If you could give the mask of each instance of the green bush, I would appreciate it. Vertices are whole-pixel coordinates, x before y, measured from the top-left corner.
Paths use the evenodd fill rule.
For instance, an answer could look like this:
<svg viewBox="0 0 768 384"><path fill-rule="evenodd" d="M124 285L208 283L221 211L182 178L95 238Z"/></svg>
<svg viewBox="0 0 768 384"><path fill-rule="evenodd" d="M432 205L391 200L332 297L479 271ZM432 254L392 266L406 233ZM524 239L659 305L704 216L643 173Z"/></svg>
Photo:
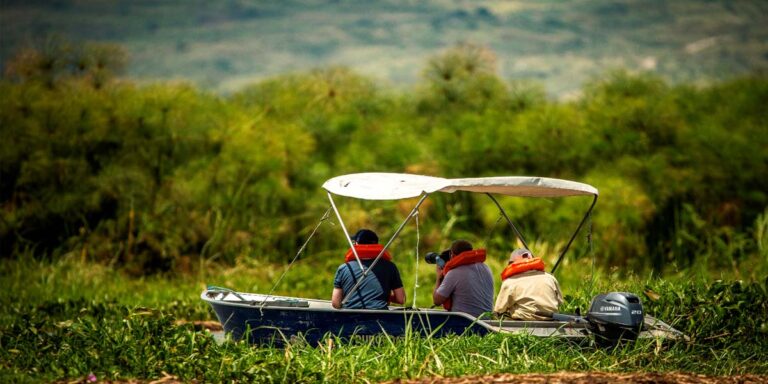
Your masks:
<svg viewBox="0 0 768 384"><path fill-rule="evenodd" d="M276 262L290 259L329 204L320 187L326 179L344 173L371 171L409 172L450 177L531 175L587 181L603 192L593 216L595 249L600 255L599 267L674 272L676 268L731 268L737 276L746 260L766 264L751 233L768 204L766 135L768 79L758 74L705 87L670 85L652 75L613 71L585 86L583 98L570 102L547 101L535 86L516 80L507 85L496 74L494 54L483 47L462 44L428 60L422 82L413 89L394 93L345 68L329 68L266 79L228 97L212 95L183 84L136 85L115 77L125 65L119 47L58 45L53 41L41 48L24 51L10 61L0 87L0 194L0 250L5 258L31 254L56 258L69 253L111 265L120 265L135 274L193 270L213 259L231 265L248 256ZM439 236L492 234L491 244L510 247L511 233L493 230L498 215L489 209L487 199L457 195L438 198L425 209L424 231L431 245L444 240ZM504 202L512 218L548 249L558 248L583 211L582 202ZM352 225L387 228L402 219L407 201L378 212L359 212L377 207L354 203ZM329 249L344 247L342 239L320 237L314 247Z"/></svg>

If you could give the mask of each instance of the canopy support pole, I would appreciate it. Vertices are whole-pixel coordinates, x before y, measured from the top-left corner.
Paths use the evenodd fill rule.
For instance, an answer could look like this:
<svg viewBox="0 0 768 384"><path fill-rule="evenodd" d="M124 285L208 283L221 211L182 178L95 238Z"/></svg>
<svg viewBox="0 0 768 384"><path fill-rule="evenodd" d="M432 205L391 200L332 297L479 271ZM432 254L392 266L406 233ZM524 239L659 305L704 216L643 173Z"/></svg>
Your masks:
<svg viewBox="0 0 768 384"><path fill-rule="evenodd" d="M589 217L596 203L598 197L599 196L595 194L591 205L579 224L579 225L575 231L566 245L563 249L550 273L554 274L557 268L561 262L565 254L574 240L580 230L586 221ZM590 243L591 245L591 238Z"/></svg>
<svg viewBox="0 0 768 384"><path fill-rule="evenodd" d="M526 249L530 250L524 238L508 216L502 206L498 202L494 196L489 193L485 193L496 205L500 211L500 212L506 220L515 233L518 238L523 244Z"/></svg>
<svg viewBox="0 0 768 384"><path fill-rule="evenodd" d="M344 223L332 197L331 193L327 192L328 197L332 208L335 213L341 227L345 235L346 240L349 244L354 256L358 263L361 270L365 271L365 270L360 259Z"/></svg>
<svg viewBox="0 0 768 384"><path fill-rule="evenodd" d="M417 211L415 219L416 233L415 257L414 278L413 298L411 308L416 310L417 288L419 287L418 280L419 255L420 233L419 220L418 211Z"/></svg>
<svg viewBox="0 0 768 384"><path fill-rule="evenodd" d="M368 268L364 269L361 263L362 276L357 281L351 290L347 293L342 301L342 306L349 298L358 288L367 276L369 271L378 263L384 253L395 239L397 238L405 226L412 218L418 214L419 208L429 195L428 193L424 192L418 202L406 218L401 224L382 249ZM348 232L342 224L345 234ZM360 262L359 258L357 262ZM330 191L329 196L330 198Z"/></svg>

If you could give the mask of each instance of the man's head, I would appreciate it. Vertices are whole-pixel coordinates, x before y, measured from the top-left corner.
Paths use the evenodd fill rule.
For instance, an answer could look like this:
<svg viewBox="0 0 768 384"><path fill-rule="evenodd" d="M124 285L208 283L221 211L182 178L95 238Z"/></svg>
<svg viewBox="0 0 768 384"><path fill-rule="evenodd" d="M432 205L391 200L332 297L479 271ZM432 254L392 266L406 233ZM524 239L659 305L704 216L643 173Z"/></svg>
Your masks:
<svg viewBox="0 0 768 384"><path fill-rule="evenodd" d="M462 253L466 251L469 251L473 249L472 244L465 240L457 240L452 243L450 250L452 256L457 256Z"/></svg>
<svg viewBox="0 0 768 384"><path fill-rule="evenodd" d="M378 237L374 231L367 229L359 229L350 239L358 244L378 244Z"/></svg>
<svg viewBox="0 0 768 384"><path fill-rule="evenodd" d="M509 264L517 262L530 260L533 256L530 250L523 248L518 248L511 252L509 260Z"/></svg>

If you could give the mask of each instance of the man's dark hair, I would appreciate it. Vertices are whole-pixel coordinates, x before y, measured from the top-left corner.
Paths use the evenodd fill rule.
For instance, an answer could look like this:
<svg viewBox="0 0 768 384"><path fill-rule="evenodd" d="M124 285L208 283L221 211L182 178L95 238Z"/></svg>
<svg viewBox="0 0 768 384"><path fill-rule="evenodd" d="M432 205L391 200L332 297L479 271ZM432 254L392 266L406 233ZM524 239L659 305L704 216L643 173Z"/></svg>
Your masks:
<svg viewBox="0 0 768 384"><path fill-rule="evenodd" d="M359 244L377 244L379 239L375 232L371 230L367 229L360 229L356 234L351 237L351 239Z"/></svg>
<svg viewBox="0 0 768 384"><path fill-rule="evenodd" d="M450 250L451 248L451 253L455 256L456 256L466 251L472 250L473 249L472 244L465 240L457 240L452 243Z"/></svg>

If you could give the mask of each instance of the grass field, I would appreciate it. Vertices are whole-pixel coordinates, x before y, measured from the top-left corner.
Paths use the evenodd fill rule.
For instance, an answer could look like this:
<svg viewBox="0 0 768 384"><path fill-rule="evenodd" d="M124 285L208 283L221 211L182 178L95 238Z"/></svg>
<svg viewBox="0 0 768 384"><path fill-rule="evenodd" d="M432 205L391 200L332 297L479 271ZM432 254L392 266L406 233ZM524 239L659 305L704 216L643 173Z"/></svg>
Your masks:
<svg viewBox="0 0 768 384"><path fill-rule="evenodd" d="M414 336L391 338L384 336L363 342L344 342L329 336L317 346L297 342L284 348L254 347L235 342L216 343L209 332L195 328L190 321L215 319L211 311L198 297L206 282L244 290L266 290L285 267L244 262L233 268L203 268L196 274L135 279L103 265L84 263L73 254L56 262L4 261L0 265L0 281L5 289L0 299L0 381L31 382L86 379L90 373L100 380L156 379L171 376L183 381L224 382L371 382L401 378L448 377L504 373L601 372L685 372L711 375L768 374L768 362L763 358L768 350L768 296L766 282L718 281L679 278L664 280L637 277L619 278L602 273L593 285L590 280L566 279L563 287L567 303L564 309L585 308L593 291L628 290L642 295L647 312L684 331L691 339L687 342L661 342L646 340L611 351L548 339L503 335L451 337L436 339ZM326 298L331 281L315 271L333 267L334 261L305 260L290 272L279 292ZM420 294L429 294L422 286ZM419 297L421 306L428 304Z"/></svg>

